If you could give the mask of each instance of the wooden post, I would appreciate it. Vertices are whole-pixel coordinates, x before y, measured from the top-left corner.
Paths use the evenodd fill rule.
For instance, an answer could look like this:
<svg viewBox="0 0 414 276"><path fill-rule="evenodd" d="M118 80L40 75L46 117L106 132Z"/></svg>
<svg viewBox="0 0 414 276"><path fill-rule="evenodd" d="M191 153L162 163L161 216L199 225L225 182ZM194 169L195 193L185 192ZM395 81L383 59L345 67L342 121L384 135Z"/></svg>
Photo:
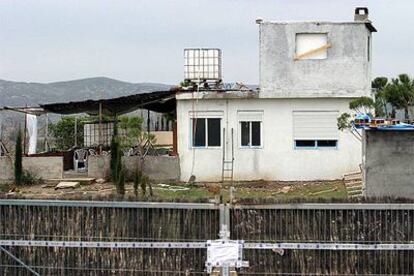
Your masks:
<svg viewBox="0 0 414 276"><path fill-rule="evenodd" d="M77 139L77 133L78 135L77 126L77 118L75 114L74 130L74 145L76 148L78 144Z"/></svg>
<svg viewBox="0 0 414 276"><path fill-rule="evenodd" d="M49 151L49 147L48 134L49 133L48 128L48 122L49 116L48 118L48 113L46 113L46 117L45 132L45 151L47 152Z"/></svg>
<svg viewBox="0 0 414 276"><path fill-rule="evenodd" d="M102 154L102 104L100 101L99 106L99 138L98 136L99 144L99 154Z"/></svg>
<svg viewBox="0 0 414 276"><path fill-rule="evenodd" d="M171 155L174 156L178 155L178 148L177 131L177 122L175 121L174 120L172 128L173 134L173 146Z"/></svg>
<svg viewBox="0 0 414 276"><path fill-rule="evenodd" d="M23 147L23 155L26 155L26 145L27 133L26 135L27 131L27 113L25 113L25 117L24 130Z"/></svg>
<svg viewBox="0 0 414 276"><path fill-rule="evenodd" d="M148 137L149 139L150 129L150 111L148 108L147 113L147 129Z"/></svg>

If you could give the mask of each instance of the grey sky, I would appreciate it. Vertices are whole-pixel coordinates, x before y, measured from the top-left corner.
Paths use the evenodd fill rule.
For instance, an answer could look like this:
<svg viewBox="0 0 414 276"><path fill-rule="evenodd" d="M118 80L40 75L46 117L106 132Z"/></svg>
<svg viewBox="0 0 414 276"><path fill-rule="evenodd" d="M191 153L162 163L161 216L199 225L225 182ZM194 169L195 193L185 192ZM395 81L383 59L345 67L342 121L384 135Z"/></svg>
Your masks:
<svg viewBox="0 0 414 276"><path fill-rule="evenodd" d="M186 1L150 0L146 1L132 0L113 1L101 0L0 0L0 79L20 81L47 82L99 76L105 76L132 82L159 82L172 84L181 81L183 74L183 47L220 47L223 52L223 74L226 82L241 81L248 83L258 83L258 29L254 22L257 17L275 21L284 20L327 20L342 21L353 20L353 11L355 6L368 6L370 10L370 17L379 32L374 35L373 48L373 74L391 76L404 72L413 75L414 50L413 52L414 1L410 0L389 1L383 0L347 1L321 0L275 0L271 1L251 0L190 0Z"/></svg>

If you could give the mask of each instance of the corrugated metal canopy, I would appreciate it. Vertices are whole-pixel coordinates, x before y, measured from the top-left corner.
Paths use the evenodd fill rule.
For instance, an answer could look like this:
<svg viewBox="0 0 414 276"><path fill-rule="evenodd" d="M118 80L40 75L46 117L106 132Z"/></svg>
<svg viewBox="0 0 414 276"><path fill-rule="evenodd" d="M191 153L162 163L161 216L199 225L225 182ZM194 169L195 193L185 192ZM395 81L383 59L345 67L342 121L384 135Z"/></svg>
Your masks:
<svg viewBox="0 0 414 276"><path fill-rule="evenodd" d="M90 100L75 102L46 104L40 105L46 112L62 114L66 114L87 113L93 115L98 114L100 104L102 104L102 110L103 114L112 116L115 115L119 115L131 112L138 109L145 109L162 113L169 113L175 111L176 107L175 91L155 91L157 92L143 93L109 99Z"/></svg>

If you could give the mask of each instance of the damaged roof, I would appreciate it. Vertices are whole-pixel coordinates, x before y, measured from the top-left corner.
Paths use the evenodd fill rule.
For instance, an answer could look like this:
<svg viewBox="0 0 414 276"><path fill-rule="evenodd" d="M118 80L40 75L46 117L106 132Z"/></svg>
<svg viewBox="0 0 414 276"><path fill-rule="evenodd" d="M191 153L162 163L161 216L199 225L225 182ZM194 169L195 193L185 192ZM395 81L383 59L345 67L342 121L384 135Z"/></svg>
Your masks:
<svg viewBox="0 0 414 276"><path fill-rule="evenodd" d="M145 109L161 113L169 113L175 111L176 107L175 91L159 91L147 93L143 93L109 99L89 100L73 102L45 104L39 105L47 112L61 114L68 115L66 114L87 113L93 115L99 114L100 105L102 105L102 113L109 116L120 115L128 113L138 109Z"/></svg>

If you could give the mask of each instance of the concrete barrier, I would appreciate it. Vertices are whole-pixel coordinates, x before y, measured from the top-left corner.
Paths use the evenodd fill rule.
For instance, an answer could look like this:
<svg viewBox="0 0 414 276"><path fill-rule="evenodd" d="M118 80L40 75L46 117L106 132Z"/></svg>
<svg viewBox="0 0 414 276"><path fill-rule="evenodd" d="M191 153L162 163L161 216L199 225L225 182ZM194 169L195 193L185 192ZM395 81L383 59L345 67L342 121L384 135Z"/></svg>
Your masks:
<svg viewBox="0 0 414 276"><path fill-rule="evenodd" d="M28 171L34 174L35 176L40 177L45 180L50 179L59 179L63 178L63 157L59 156L49 156L47 157L23 157L23 169Z"/></svg>
<svg viewBox="0 0 414 276"><path fill-rule="evenodd" d="M14 171L13 158L8 156L0 156L0 180L10 180L14 178Z"/></svg>
<svg viewBox="0 0 414 276"><path fill-rule="evenodd" d="M160 181L179 181L179 161L178 156L146 156L144 164L143 173L153 180ZM88 160L88 177L109 179L110 175L110 156L90 156ZM140 161L139 156L122 156L123 167L125 171L127 179L131 180L139 167Z"/></svg>
<svg viewBox="0 0 414 276"><path fill-rule="evenodd" d="M23 169L30 172L37 177L39 177L45 180L52 179L59 179L63 177L63 158L58 156L54 157L23 157L22 163ZM2 156L4 157L0 157L0 180L9 180L14 179L14 158L12 157Z"/></svg>
<svg viewBox="0 0 414 276"><path fill-rule="evenodd" d="M386 196L393 197L414 198L414 130L388 130L384 131L378 130L365 130L363 141L363 176L365 188L365 195L371 197L381 197Z"/></svg>

